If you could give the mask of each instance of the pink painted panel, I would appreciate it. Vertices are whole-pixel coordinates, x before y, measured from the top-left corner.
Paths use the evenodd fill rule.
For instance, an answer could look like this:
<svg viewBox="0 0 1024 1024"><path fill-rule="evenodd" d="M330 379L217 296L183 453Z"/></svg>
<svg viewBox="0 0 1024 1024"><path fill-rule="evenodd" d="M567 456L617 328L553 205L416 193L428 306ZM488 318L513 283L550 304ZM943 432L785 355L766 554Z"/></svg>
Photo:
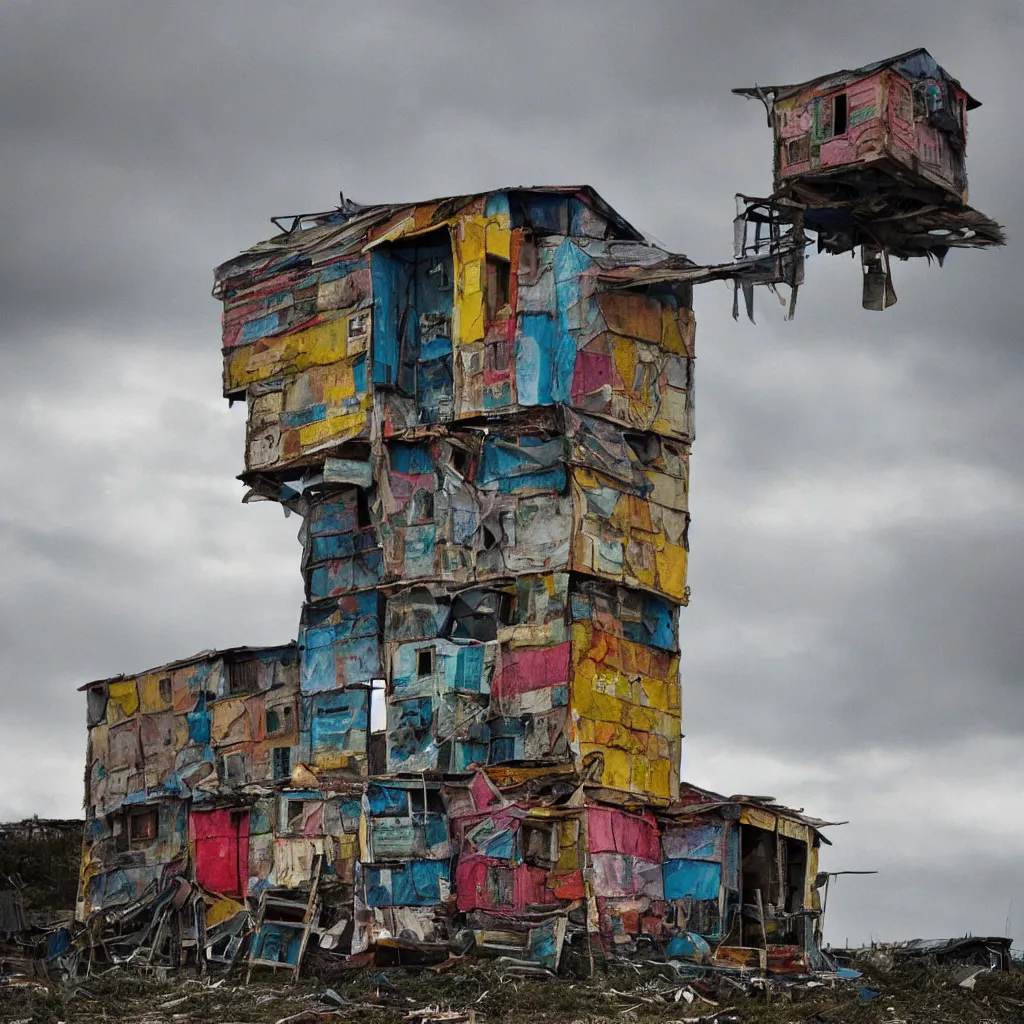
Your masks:
<svg viewBox="0 0 1024 1024"><path fill-rule="evenodd" d="M641 816L610 808L591 807L588 811L588 830L589 848L592 853L610 852L626 854L648 861L660 861L661 856L658 830L653 816L648 813Z"/></svg>
<svg viewBox="0 0 1024 1024"><path fill-rule="evenodd" d="M514 911L521 913L530 905L542 905L549 901L545 897L547 878L547 873L544 869L523 864L515 868L514 883Z"/></svg>
<svg viewBox="0 0 1024 1024"><path fill-rule="evenodd" d="M511 696L564 683L568 680L571 645L566 643L546 648L513 650L502 656L501 668L490 684L492 698Z"/></svg>
<svg viewBox="0 0 1024 1024"><path fill-rule="evenodd" d="M490 781L483 772L478 771L470 784L470 790L475 808L480 811L499 805L504 802L500 792Z"/></svg>
<svg viewBox="0 0 1024 1024"><path fill-rule="evenodd" d="M203 889L229 896L245 896L248 871L249 811L222 810L192 811L189 817L189 830L195 853L195 879Z"/></svg>
<svg viewBox="0 0 1024 1024"><path fill-rule="evenodd" d="M479 856L464 853L460 856L456 871L456 884L457 904L459 911L464 912L477 908L485 908L492 909L489 892L486 883L487 863L485 859Z"/></svg>
<svg viewBox="0 0 1024 1024"><path fill-rule="evenodd" d="M590 351L581 351L577 353L572 385L572 399L574 403L581 404L587 395L600 389L603 385L608 384L614 388L614 370L612 357L605 353Z"/></svg>

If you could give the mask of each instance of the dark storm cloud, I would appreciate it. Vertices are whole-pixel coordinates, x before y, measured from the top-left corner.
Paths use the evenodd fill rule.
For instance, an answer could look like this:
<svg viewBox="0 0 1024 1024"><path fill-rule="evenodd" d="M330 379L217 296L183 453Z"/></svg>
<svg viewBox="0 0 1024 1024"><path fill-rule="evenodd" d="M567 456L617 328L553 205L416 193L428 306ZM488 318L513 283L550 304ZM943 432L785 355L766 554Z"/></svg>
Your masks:
<svg viewBox="0 0 1024 1024"><path fill-rule="evenodd" d="M0 769L26 782L0 788L0 814L72 813L78 801L84 733L76 683L214 647L294 637L301 591L295 530L275 507L239 505L244 413L219 399L218 307L209 297L212 267L271 231L268 215L331 207L339 190L362 202L419 198L516 183L590 182L632 222L699 260L729 257L734 192L764 193L770 185L770 136L760 106L729 95L733 85L797 80L925 45L986 104L972 116L968 163L973 201L1020 238L1024 214L1017 192L1023 148L1015 131L1023 18L1018 4L756 3L250 3L7 3L0 6L0 294L4 371L0 378L1 679ZM954 253L943 268L896 264L897 306L883 315L861 311L857 262L813 256L794 324L767 295L758 296L757 327L731 322L729 293L717 284L698 291L698 437L693 460L692 602L682 626L687 776L732 791L778 787L775 795L852 824L837 832L829 866L881 868L872 885L839 891L830 912L834 939L1002 927L1006 872L1024 853L1022 827L987 825L1024 782L1016 752L1024 727L1021 693L1022 433L1019 262L1012 248L992 253ZM927 864L907 856L920 836L931 844Z"/></svg>

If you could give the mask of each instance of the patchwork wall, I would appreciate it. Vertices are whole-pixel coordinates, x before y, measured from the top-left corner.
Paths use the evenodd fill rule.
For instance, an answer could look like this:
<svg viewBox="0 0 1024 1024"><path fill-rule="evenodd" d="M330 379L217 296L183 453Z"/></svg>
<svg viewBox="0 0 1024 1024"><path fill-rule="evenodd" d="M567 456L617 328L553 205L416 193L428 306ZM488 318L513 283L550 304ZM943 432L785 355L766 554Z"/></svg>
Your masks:
<svg viewBox="0 0 1024 1024"><path fill-rule="evenodd" d="M916 179L919 186L939 186L955 200L966 203L967 185L965 161L968 111L976 102L922 50L892 61L810 83L806 87L789 89L773 106L776 188L787 180L867 167L891 159L907 181Z"/></svg>
<svg viewBox="0 0 1024 1024"><path fill-rule="evenodd" d="M302 885L322 860L328 919L316 941L336 950L444 947L466 923L480 949L506 950L555 966L566 935L580 928L610 948L663 939L668 921L655 809L668 809L679 795L681 717L678 611L687 601L688 463L693 431L694 322L689 284L628 285L634 271L689 262L650 243L588 188L514 189L403 206L351 207L305 219L217 269L215 293L222 301L224 395L246 404L245 500L273 500L299 517L304 602L293 647L203 655L134 680L109 680L90 685L90 827L83 910L109 905L108 892L138 896L176 871L235 901ZM260 935L285 960L295 953L291 937ZM159 815L133 826L131 803ZM128 860L115 850L121 832L131 835Z"/></svg>

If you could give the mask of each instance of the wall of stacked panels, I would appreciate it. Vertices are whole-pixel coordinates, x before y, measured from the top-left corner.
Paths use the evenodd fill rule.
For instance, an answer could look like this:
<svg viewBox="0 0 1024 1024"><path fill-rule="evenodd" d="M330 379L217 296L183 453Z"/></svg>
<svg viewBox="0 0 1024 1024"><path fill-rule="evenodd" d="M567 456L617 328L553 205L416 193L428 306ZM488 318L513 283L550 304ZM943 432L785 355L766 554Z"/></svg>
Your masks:
<svg viewBox="0 0 1024 1024"><path fill-rule="evenodd" d="M215 294L223 300L224 395L247 405L246 500L275 500L299 515L305 597L295 645L207 653L136 677L89 683L88 827L80 915L136 899L183 874L209 894L221 920L273 889L303 887L318 872L324 905L313 931L319 947L347 953L384 948L440 950L465 942L555 967L568 935L615 950L764 945L810 950L814 932L800 912L812 902L819 835L804 818L680 786L679 609L687 603L688 457L693 434L694 318L687 284L629 287L630 274L668 258L586 188L506 191L408 206L357 208L309 218L217 269ZM781 913L754 937L742 912L744 879ZM272 946L284 963L300 953L283 924Z"/></svg>

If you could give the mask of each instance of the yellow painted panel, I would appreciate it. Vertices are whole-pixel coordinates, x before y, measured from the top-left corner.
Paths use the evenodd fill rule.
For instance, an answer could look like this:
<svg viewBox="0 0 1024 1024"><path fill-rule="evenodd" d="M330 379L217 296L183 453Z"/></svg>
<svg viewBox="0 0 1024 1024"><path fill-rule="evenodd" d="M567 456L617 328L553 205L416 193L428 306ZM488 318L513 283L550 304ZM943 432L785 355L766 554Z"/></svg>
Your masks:
<svg viewBox="0 0 1024 1024"><path fill-rule="evenodd" d="M682 598L685 594L688 554L684 548L667 545L665 549L655 554L657 572L661 591L671 596Z"/></svg>
<svg viewBox="0 0 1024 1024"><path fill-rule="evenodd" d="M333 440L342 440L357 435L365 425L365 412L357 412L352 414L329 417L325 420L302 427L298 429L299 444L303 448ZM368 401L362 405L368 407Z"/></svg>
<svg viewBox="0 0 1024 1024"><path fill-rule="evenodd" d="M613 748L604 748L600 751L604 754L604 773L602 779L603 784L612 788L629 792L632 772L632 757L627 752Z"/></svg>
<svg viewBox="0 0 1024 1024"><path fill-rule="evenodd" d="M225 357L225 388L232 391L239 390L252 383L286 375L316 365L328 365L348 355L348 316L341 316L306 329L282 336L262 339L250 345L234 349ZM362 310L350 316L368 316L367 312Z"/></svg>
<svg viewBox="0 0 1024 1024"><path fill-rule="evenodd" d="M659 797L672 798L670 784L674 763L666 759L659 759L651 761L650 768L650 791Z"/></svg>
<svg viewBox="0 0 1024 1024"><path fill-rule="evenodd" d="M508 260L511 260L511 233L509 229L508 216L493 218L486 225L486 253Z"/></svg>
<svg viewBox="0 0 1024 1024"><path fill-rule="evenodd" d="M103 724L93 727L89 732L89 759L104 764L108 757L108 739L109 731L107 725Z"/></svg>
<svg viewBox="0 0 1024 1024"><path fill-rule="evenodd" d="M233 742L241 742L248 738L246 729L247 719L245 712L245 697L235 697L215 701L212 705L212 715L211 736L214 743Z"/></svg>
<svg viewBox="0 0 1024 1024"><path fill-rule="evenodd" d="M154 713L167 710L171 707L171 700L165 700L160 693L160 679L170 679L170 672L165 673L152 673L139 678L137 682L140 706L143 713Z"/></svg>
<svg viewBox="0 0 1024 1024"><path fill-rule="evenodd" d="M666 303L662 308L662 330L661 343L663 348L675 354L688 356L692 358L694 354L695 320L693 310L684 308L675 310Z"/></svg>
<svg viewBox="0 0 1024 1024"><path fill-rule="evenodd" d="M769 831L775 831L776 817L773 813L753 807L747 807L742 810L740 820L741 824L751 825Z"/></svg>
<svg viewBox="0 0 1024 1024"><path fill-rule="evenodd" d="M135 679L109 683L108 688L107 724L115 724L133 715L139 710L139 699L137 685Z"/></svg>
<svg viewBox="0 0 1024 1024"><path fill-rule="evenodd" d="M779 816L778 830L783 836L800 841L806 844L810 845L810 831L807 825Z"/></svg>
<svg viewBox="0 0 1024 1024"><path fill-rule="evenodd" d="M314 758L314 766L321 770L336 770L349 768L355 758L352 753L333 750L323 750L315 753Z"/></svg>

